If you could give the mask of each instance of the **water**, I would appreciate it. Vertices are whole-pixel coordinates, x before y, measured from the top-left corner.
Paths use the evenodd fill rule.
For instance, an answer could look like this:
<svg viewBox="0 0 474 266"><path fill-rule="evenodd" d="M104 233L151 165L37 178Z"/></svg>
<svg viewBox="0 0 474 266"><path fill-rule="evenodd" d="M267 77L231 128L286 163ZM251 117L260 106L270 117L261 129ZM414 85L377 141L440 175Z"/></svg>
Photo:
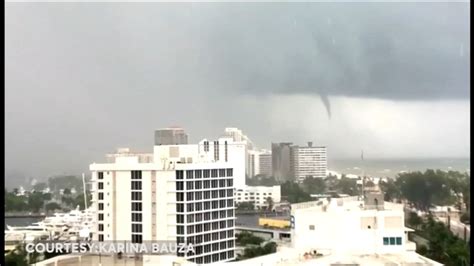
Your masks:
<svg viewBox="0 0 474 266"><path fill-rule="evenodd" d="M361 175L363 172L367 175L379 177L395 177L400 171L424 171L427 169L438 169L446 171L450 170L470 173L470 162L469 158L424 159L379 159L375 160L365 159L363 160L359 159L356 159L328 160L328 169L342 174L348 174Z"/></svg>
<svg viewBox="0 0 474 266"><path fill-rule="evenodd" d="M32 224L33 223L41 221L44 218L42 218L23 217L19 218L5 218L5 225L14 226L27 226ZM5 227L6 229L6 226Z"/></svg>

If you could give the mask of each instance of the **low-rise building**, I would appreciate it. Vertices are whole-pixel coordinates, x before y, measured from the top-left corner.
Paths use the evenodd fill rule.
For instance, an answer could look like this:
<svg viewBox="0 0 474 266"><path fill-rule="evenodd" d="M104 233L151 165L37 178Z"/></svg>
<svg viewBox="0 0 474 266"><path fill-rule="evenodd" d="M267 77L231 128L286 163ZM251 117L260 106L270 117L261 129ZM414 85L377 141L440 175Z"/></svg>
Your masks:
<svg viewBox="0 0 474 266"><path fill-rule="evenodd" d="M242 189L236 189L235 194L235 200L237 204L245 202L252 202L256 208L260 209L267 208L269 203L268 198L270 197L272 200L273 207L281 201L281 187L278 185L274 186L247 186Z"/></svg>

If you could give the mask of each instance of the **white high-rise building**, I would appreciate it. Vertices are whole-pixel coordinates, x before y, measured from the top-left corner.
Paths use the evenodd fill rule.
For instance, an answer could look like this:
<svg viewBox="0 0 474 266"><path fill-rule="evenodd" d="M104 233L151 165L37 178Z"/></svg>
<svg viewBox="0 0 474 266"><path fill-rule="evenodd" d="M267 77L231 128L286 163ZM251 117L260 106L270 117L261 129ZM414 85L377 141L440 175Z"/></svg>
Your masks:
<svg viewBox="0 0 474 266"><path fill-rule="evenodd" d="M265 150L250 150L249 152L248 150L249 158L249 168L248 173L249 177L254 177L258 175L271 176L272 172L272 162L271 151Z"/></svg>
<svg viewBox="0 0 474 266"><path fill-rule="evenodd" d="M302 182L306 177L323 178L327 177L327 150L325 146L313 146L310 141L306 147L300 146L291 146L291 161L292 171L294 176L297 181Z"/></svg>
<svg viewBox="0 0 474 266"><path fill-rule="evenodd" d="M226 137L231 137L234 142L243 143L245 146L245 175L252 177L251 170L252 172L250 153L255 147L252 141L247 136L243 134L242 130L241 130L237 128L233 128L227 127L229 128L225 128L223 136Z"/></svg>
<svg viewBox="0 0 474 266"><path fill-rule="evenodd" d="M205 140L199 144L154 146L154 154L136 154L127 149L121 149L118 153L107 155L107 163L94 163L90 165L93 183L93 206L97 211L97 227L93 239L100 241L130 241L136 243L147 241L175 241L179 243L193 243L195 252L176 254L198 264L229 261L235 258L235 247L234 178L236 173L245 171L243 166L232 160L231 144L220 139L224 145L214 145Z"/></svg>

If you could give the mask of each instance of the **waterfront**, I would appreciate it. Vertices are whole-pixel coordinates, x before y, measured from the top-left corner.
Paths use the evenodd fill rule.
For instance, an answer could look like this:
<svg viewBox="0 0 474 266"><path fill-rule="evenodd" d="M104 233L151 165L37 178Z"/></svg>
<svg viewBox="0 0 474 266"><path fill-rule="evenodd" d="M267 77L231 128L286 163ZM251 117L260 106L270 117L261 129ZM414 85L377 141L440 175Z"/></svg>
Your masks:
<svg viewBox="0 0 474 266"><path fill-rule="evenodd" d="M5 225L14 226L27 226L32 224L33 223L38 222L43 220L45 218L37 217L6 217L5 220Z"/></svg>
<svg viewBox="0 0 474 266"><path fill-rule="evenodd" d="M366 158L362 161L359 157L355 159L328 159L328 169L343 174L348 174L361 175L363 171L366 175L378 177L396 177L396 175L402 171L421 171L423 172L427 169L437 169L445 171L449 171L449 170L462 172L470 172L470 162L469 158L449 158L427 159L374 159Z"/></svg>

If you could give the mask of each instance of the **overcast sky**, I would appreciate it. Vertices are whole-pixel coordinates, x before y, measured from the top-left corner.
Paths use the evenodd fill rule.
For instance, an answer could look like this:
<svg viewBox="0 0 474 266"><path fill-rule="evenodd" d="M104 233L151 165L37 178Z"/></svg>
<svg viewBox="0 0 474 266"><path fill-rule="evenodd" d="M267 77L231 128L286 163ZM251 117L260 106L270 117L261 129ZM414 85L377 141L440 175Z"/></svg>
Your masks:
<svg viewBox="0 0 474 266"><path fill-rule="evenodd" d="M260 148L269 148L272 141L291 141L300 145L310 140L328 147L329 158L358 157L362 148L368 158L433 157L468 157L470 146L470 119L469 64L470 50L469 3L463 3L292 3L143 3L139 4L125 3L6 3L6 173L39 176L86 171L90 162L101 162L104 154L123 146L142 151L152 151L154 129L174 125L182 126L188 131L192 142L220 135L225 127L240 127Z"/></svg>

